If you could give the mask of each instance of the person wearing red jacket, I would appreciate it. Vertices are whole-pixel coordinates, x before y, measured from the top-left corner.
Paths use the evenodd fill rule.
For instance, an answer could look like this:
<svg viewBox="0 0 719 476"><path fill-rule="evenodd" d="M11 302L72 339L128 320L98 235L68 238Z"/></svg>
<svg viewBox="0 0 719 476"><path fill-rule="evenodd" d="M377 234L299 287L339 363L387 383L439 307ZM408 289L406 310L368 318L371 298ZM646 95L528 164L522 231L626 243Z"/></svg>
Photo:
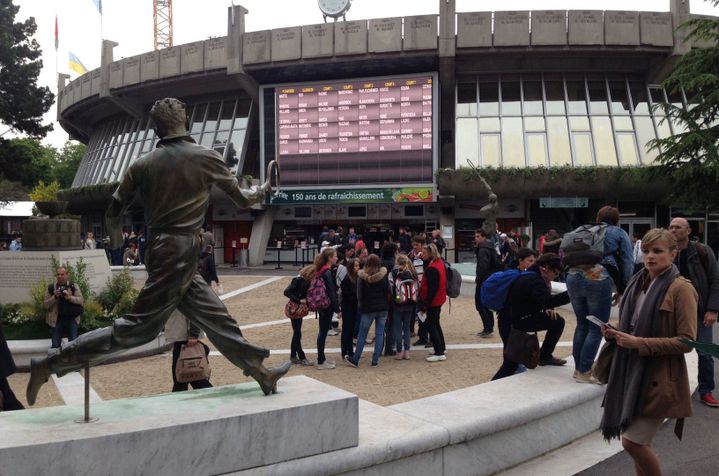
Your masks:
<svg viewBox="0 0 719 476"><path fill-rule="evenodd" d="M422 247L421 256L424 262L424 275L420 287L420 311L426 314L426 324L435 353L425 359L429 362L436 362L446 360L445 352L446 348L443 334L440 323L440 311L447 298L446 289L446 272L444 263L435 244L428 244Z"/></svg>

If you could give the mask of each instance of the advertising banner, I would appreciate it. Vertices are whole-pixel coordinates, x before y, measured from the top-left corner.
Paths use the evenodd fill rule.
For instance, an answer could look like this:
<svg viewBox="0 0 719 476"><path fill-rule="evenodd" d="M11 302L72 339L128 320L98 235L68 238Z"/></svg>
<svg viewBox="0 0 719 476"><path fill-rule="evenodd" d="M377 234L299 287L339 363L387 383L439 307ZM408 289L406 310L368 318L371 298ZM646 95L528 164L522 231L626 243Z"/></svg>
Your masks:
<svg viewBox="0 0 719 476"><path fill-rule="evenodd" d="M267 197L267 204L299 204L303 203L314 204L330 203L335 204L368 203L413 203L434 202L435 198L432 187L406 187L402 188L391 188L336 190L331 189L313 190L286 190Z"/></svg>

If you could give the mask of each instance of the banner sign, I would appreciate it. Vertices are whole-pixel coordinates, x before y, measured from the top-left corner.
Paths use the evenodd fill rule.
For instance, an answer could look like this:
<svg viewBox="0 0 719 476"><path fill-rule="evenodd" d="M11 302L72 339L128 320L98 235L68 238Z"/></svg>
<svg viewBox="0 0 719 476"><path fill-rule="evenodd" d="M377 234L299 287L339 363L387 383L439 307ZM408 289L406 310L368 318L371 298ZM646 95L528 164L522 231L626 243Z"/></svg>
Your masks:
<svg viewBox="0 0 719 476"><path fill-rule="evenodd" d="M539 200L539 204L540 208L588 208L588 197L541 197Z"/></svg>
<svg viewBox="0 0 719 476"><path fill-rule="evenodd" d="M411 203L434 202L435 198L432 187L403 187L405 188L335 190L331 189L313 190L295 190L283 191L266 197L266 202L270 204L295 204L299 203L316 204L328 203L337 204L366 203Z"/></svg>

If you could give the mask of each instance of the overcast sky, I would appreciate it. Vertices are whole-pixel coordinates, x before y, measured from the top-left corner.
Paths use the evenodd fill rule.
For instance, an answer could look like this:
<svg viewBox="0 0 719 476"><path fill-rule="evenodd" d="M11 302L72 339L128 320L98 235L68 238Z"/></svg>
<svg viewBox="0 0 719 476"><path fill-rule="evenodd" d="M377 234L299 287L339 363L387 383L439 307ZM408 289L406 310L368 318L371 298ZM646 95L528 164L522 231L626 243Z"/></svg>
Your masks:
<svg viewBox="0 0 719 476"><path fill-rule="evenodd" d="M44 66L38 83L50 87L54 93L57 89L56 72L68 73L68 54L73 52L89 71L100 66L101 37L120 43L114 50L115 60L153 50L153 0L103 0L102 20L93 0L14 0L14 4L20 6L18 20L34 16L38 29L35 37L42 49ZM456 0L457 12L509 10L595 9L608 10L669 11L670 0L506 0L498 1L476 0ZM174 0L173 21L175 45L227 34L227 7L231 5L231 0ZM316 0L235 0L235 4L242 5L249 10L246 20L246 31L321 23L323 19ZM438 13L440 0L354 0L346 18L353 20ZM59 148L69 137L56 122L55 130L48 135L44 142ZM719 15L719 10L705 1L691 0L691 13ZM57 14L59 25L59 47L57 55L54 48L54 21ZM46 122L54 122L56 111L54 106L45 117ZM8 128L0 123L0 134ZM71 71L71 80L79 76Z"/></svg>

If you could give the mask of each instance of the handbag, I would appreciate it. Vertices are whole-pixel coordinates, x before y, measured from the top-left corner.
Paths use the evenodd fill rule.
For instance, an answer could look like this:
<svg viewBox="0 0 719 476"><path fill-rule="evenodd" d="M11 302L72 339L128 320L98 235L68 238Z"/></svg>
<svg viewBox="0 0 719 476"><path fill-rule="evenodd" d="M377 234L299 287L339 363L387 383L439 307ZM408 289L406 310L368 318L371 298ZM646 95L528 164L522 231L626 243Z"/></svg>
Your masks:
<svg viewBox="0 0 719 476"><path fill-rule="evenodd" d="M291 319L300 319L308 315L309 311L308 305L305 303L299 303L289 300L285 306L285 316Z"/></svg>
<svg viewBox="0 0 719 476"><path fill-rule="evenodd" d="M602 384L606 384L608 381L612 362L616 347L616 342L613 338L612 340L607 340L601 349L596 360L593 365L591 371L594 378Z"/></svg>
<svg viewBox="0 0 719 476"><path fill-rule="evenodd" d="M211 374L211 370L207 356L210 349L204 343L200 342L192 346L182 345L175 369L175 375L177 382L184 383L209 379Z"/></svg>
<svg viewBox="0 0 719 476"><path fill-rule="evenodd" d="M532 333L528 333L514 328L512 328L506 345L504 351L504 357L511 361L525 365L528 369L533 369L538 366L540 354L540 349L538 337L536 332Z"/></svg>

